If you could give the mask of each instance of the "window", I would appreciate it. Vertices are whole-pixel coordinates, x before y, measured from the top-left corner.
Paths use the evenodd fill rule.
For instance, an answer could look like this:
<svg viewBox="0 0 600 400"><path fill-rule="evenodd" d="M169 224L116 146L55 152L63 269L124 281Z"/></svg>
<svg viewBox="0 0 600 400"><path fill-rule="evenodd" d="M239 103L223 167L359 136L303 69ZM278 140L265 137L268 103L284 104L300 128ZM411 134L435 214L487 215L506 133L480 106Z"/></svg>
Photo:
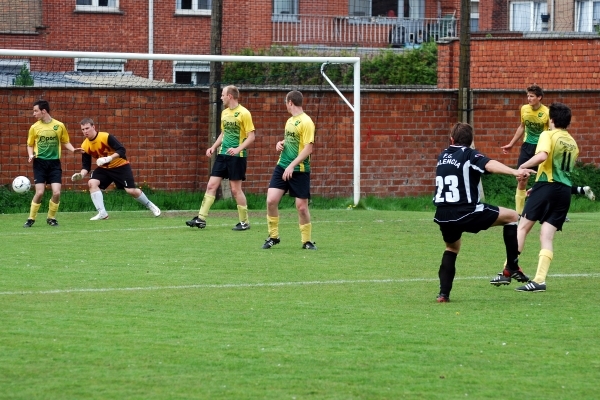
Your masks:
<svg viewBox="0 0 600 400"><path fill-rule="evenodd" d="M212 4L212 0L176 0L176 14L185 15L211 15Z"/></svg>
<svg viewBox="0 0 600 400"><path fill-rule="evenodd" d="M471 1L471 5L470 26L470 31L473 32L477 32L479 29L479 0L474 0L476 1Z"/></svg>
<svg viewBox="0 0 600 400"><path fill-rule="evenodd" d="M75 58L75 71L84 72L124 72L124 66L127 60L123 59L103 59L81 58Z"/></svg>
<svg viewBox="0 0 600 400"><path fill-rule="evenodd" d="M417 19L425 17L425 0L349 0L349 16L364 16L369 17L374 16L380 16L384 17L393 16L398 16L404 18L413 18Z"/></svg>
<svg viewBox="0 0 600 400"><path fill-rule="evenodd" d="M173 68L173 82L179 84L189 84L194 85L209 84L210 66L210 62L186 61L175 61Z"/></svg>
<svg viewBox="0 0 600 400"><path fill-rule="evenodd" d="M582 32L600 32L600 1L578 1L576 4L576 10L575 31Z"/></svg>
<svg viewBox="0 0 600 400"><path fill-rule="evenodd" d="M298 0L273 0L272 6L273 8L272 20L281 22L292 21L297 21L298 19L297 14L299 13L298 8Z"/></svg>
<svg viewBox="0 0 600 400"><path fill-rule="evenodd" d="M119 12L119 0L76 0L76 11L88 11L111 12Z"/></svg>
<svg viewBox="0 0 600 400"><path fill-rule="evenodd" d="M525 2L513 2L510 6L510 31L542 31L542 23L541 14L547 14L547 2L537 2L527 1Z"/></svg>
<svg viewBox="0 0 600 400"><path fill-rule="evenodd" d="M14 59L15 60L7 59L0 59L0 74L19 74L24 64L30 72L30 61L27 59L18 60Z"/></svg>

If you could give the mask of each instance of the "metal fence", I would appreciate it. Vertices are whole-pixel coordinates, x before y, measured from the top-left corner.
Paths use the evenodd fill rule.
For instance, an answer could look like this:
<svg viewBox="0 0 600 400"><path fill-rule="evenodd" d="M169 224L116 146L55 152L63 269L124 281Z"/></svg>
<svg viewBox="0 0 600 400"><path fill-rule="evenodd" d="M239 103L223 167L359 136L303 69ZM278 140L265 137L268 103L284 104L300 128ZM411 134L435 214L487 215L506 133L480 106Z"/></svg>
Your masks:
<svg viewBox="0 0 600 400"><path fill-rule="evenodd" d="M286 15L273 15L273 43L285 45L320 45L350 47L358 46L363 47L411 47L430 40L438 40L444 37L454 37L458 35L456 18L451 14L443 18L422 18L418 19L379 17L341 16L327 16L292 14Z"/></svg>

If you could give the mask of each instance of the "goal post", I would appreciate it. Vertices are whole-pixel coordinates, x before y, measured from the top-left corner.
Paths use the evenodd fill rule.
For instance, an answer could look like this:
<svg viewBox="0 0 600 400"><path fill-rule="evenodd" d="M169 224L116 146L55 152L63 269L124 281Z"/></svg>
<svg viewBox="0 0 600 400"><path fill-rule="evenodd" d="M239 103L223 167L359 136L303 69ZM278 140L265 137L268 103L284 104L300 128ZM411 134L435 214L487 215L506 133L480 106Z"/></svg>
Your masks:
<svg viewBox="0 0 600 400"><path fill-rule="evenodd" d="M148 61L144 73L149 79L158 79L155 70L155 62L162 61L168 61L175 64L184 65L188 63L209 62L256 63L309 63L334 64L349 64L353 66L353 105L326 75L322 67L321 73L325 79L350 108L353 114L353 176L352 180L354 205L357 205L360 199L360 153L361 149L360 142L360 57L312 56L252 56L230 55L197 55L142 53L85 52L69 51L51 51L0 49L0 68L3 60L25 60L44 58L69 59L78 61L82 63L96 61L101 64L119 64L131 60ZM28 64L29 70L34 69ZM68 70L63 67L62 71ZM31 65L36 62L32 60Z"/></svg>

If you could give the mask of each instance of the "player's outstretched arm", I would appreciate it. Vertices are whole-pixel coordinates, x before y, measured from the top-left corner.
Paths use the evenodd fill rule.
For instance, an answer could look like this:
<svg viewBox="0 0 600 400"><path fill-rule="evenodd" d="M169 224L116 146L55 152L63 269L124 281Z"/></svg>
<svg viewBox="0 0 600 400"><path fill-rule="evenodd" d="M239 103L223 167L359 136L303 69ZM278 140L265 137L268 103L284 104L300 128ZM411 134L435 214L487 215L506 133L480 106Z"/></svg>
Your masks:
<svg viewBox="0 0 600 400"><path fill-rule="evenodd" d="M533 173L537 173L533 170L524 168L521 168L518 170L511 168L500 162L495 160L491 160L486 164L485 168L487 172L497 174L502 174L514 176L518 178L526 178Z"/></svg>
<svg viewBox="0 0 600 400"><path fill-rule="evenodd" d="M517 129L512 139L509 143L508 145L502 146L501 147L503 154L508 154L509 152L512 148L523 135L524 133L524 126L522 123Z"/></svg>

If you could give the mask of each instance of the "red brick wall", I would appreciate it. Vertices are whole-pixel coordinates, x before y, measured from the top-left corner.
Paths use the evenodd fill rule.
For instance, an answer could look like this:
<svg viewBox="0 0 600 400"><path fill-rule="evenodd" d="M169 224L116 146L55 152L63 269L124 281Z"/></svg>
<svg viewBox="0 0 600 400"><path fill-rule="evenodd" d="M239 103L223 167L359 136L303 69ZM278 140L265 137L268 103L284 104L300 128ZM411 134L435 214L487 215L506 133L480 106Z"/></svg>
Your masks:
<svg viewBox="0 0 600 400"><path fill-rule="evenodd" d="M516 38L512 37L496 38L472 38L471 43L471 88L496 90L509 89L522 89L534 83L538 84L546 90L597 90L600 73L600 38L555 38L551 39L531 38ZM438 65L438 88L458 88L458 74L459 40L446 43L440 43L438 47L439 60Z"/></svg>
<svg viewBox="0 0 600 400"><path fill-rule="evenodd" d="M0 123L5 133L0 136L0 184L8 184L17 174L32 176L25 146L28 127L34 122L30 106L37 98L46 98L51 102L52 116L67 124L73 144L79 145L82 139L78 122L84 117L92 117L97 123L97 128L114 134L125 144L138 184L145 182L154 188L173 190L205 190L209 172L208 159L204 156L207 140L207 94L199 90L166 91L152 90L14 90L0 91ZM363 92L361 104L361 195L390 196L412 196L432 193L436 156L448 143L448 130L456 120L456 93L452 91L422 91ZM353 159L353 116L347 105L333 92L324 93L304 91L306 111L316 123L317 136L313 159L312 190L314 195L352 197ZM282 137L284 124L288 117L283 104L285 92L242 90L241 103L251 110L256 128L257 140L250 150L246 188L248 193L264 193L278 156L274 145ZM474 124L476 131L476 146L489 156L511 165L516 163L518 148L509 155L501 155L500 147L510 141L519 123L519 107L527 100L523 90L515 91L475 91L474 96ZM560 100L572 107L574 116L570 130L580 145L580 161L595 164L600 157L600 139L596 134L595 116L600 106L600 91L549 92L544 97L545 104ZM73 185L67 178L80 168L80 158L66 152L63 159L65 188L84 189L84 184Z"/></svg>

